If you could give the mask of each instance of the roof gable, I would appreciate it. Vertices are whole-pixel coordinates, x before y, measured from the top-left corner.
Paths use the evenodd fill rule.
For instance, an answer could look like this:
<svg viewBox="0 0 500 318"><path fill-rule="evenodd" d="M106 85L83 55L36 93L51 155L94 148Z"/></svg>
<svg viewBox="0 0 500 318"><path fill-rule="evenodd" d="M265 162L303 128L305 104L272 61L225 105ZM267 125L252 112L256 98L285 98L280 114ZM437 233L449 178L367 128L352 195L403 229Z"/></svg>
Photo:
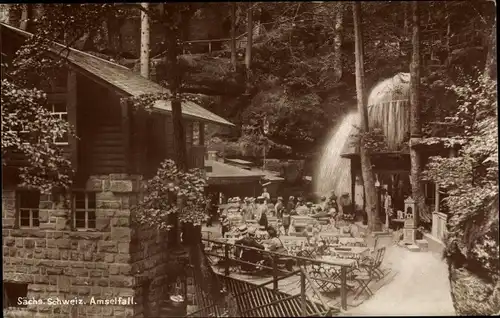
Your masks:
<svg viewBox="0 0 500 318"><path fill-rule="evenodd" d="M123 66L92 55L63 45L52 41L50 49L53 53L60 54L67 57L67 61L74 66L76 70L80 70L92 75L109 84L122 94L135 97L145 94L150 94L169 93L169 90L154 82L143 77L129 69ZM183 102L182 107L183 116L197 120L228 126L233 126L235 125L221 117L205 109L199 105L193 102ZM0 26L10 30L15 33L30 38L33 34L0 22ZM154 110L171 112L170 102L164 101L158 101L153 107Z"/></svg>

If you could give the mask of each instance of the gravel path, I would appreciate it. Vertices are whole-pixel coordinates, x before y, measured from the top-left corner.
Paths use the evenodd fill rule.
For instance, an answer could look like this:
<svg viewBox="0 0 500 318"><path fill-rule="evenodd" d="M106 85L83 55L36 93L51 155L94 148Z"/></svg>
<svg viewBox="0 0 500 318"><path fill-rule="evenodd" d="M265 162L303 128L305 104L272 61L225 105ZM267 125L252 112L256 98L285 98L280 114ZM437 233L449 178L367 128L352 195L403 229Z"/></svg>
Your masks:
<svg viewBox="0 0 500 318"><path fill-rule="evenodd" d="M369 299L346 313L346 315L352 315L375 316L380 315L391 316L396 315L415 316L434 315L439 316L455 314L450 292L450 286L448 278L448 270L445 261L440 259L438 255L428 252L411 252L401 247L393 246L387 250L385 266L398 272L394 280L379 290Z"/></svg>

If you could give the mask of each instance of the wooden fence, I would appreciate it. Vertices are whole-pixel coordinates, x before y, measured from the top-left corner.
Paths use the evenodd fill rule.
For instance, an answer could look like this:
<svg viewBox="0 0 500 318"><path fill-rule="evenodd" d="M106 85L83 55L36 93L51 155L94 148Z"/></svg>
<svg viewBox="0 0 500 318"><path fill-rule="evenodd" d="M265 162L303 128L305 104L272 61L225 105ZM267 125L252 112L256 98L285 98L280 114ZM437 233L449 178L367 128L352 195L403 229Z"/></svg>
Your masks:
<svg viewBox="0 0 500 318"><path fill-rule="evenodd" d="M348 286L347 279L349 268L344 262L326 261L265 251L246 246L203 239L203 244L216 244L222 248L220 254L207 251L204 253L209 257L217 257L223 268L223 273L217 274L219 279L230 293L230 299L234 300L240 317L289 317L312 316L326 316L347 309L347 302ZM255 264L247 262L232 256L235 248L257 251L272 261L270 266L260 265L264 269L272 273L272 278L268 281L258 284L234 277L231 273L232 268L238 267L242 264ZM325 303L323 297L318 290L315 284L318 278L311 278L305 268L314 264L318 266L340 267L339 280L335 281L325 278L321 278L321 283L328 283L340 285L340 308L329 306ZM200 295L196 297L199 310L193 313L188 314L189 317L223 316L221 304L216 304L212 301L207 299L207 295ZM280 258L288 259L299 265L297 269L290 271L278 267ZM280 289L286 281L296 281L299 286L298 293L294 293Z"/></svg>

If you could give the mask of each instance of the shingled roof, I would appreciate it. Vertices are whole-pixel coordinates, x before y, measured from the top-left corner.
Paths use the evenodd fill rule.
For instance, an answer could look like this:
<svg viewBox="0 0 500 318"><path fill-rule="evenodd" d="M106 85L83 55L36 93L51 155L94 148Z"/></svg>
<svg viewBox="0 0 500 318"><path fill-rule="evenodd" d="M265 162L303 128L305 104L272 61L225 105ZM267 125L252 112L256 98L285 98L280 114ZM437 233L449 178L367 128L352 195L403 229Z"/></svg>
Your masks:
<svg viewBox="0 0 500 318"><path fill-rule="evenodd" d="M112 86L118 91L125 95L132 96L137 96L147 94L169 93L169 90L154 82L143 77L129 69L123 66L75 49L66 46L52 41L53 46L49 49L54 53L67 57L68 62L87 75L94 76ZM199 105L193 102L183 102L182 107L183 117L190 118L202 121L228 126L233 126L235 125L221 117L205 109ZM163 100L156 102L153 107L156 111L161 111L171 112L171 103ZM16 33L25 37L31 37L33 34L0 22L1 27L4 27Z"/></svg>

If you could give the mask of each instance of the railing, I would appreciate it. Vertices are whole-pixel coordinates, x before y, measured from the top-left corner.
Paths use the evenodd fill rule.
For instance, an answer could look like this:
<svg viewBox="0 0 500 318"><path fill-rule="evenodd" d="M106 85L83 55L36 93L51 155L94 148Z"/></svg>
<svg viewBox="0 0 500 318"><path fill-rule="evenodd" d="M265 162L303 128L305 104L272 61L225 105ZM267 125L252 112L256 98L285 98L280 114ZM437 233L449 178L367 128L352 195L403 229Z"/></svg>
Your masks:
<svg viewBox="0 0 500 318"><path fill-rule="evenodd" d="M298 299L300 303L300 315L306 316L311 314L334 310L347 310L348 280L352 275L353 266L341 261L331 261L319 260L306 257L295 256L273 252L251 247L207 239L203 239L203 244L212 244L221 248L221 253L214 253L211 251L204 251L208 257L216 257L220 263L222 263L224 277L231 277L231 269L243 265L241 264L258 265L232 256L237 247L243 250L252 250L257 252L265 259L270 260L267 265L259 264L260 268L267 270L272 274L272 279L252 288L257 289L272 284L272 290L275 292L280 292L280 283L285 279L293 276L297 276L296 285L300 285L300 293L293 295L286 293L289 299ZM331 307L326 304L316 285L318 282L323 285L330 284L333 286L340 286L340 308ZM334 268L340 268L337 273L337 279L330 277L311 277L308 272L313 265ZM298 266L298 270L289 270L279 267L279 263L287 262L291 261ZM241 312L251 311L252 307ZM288 284L282 287L290 288ZM251 291L247 290L240 295ZM240 297L237 293L234 297ZM264 304L260 304L265 308Z"/></svg>

